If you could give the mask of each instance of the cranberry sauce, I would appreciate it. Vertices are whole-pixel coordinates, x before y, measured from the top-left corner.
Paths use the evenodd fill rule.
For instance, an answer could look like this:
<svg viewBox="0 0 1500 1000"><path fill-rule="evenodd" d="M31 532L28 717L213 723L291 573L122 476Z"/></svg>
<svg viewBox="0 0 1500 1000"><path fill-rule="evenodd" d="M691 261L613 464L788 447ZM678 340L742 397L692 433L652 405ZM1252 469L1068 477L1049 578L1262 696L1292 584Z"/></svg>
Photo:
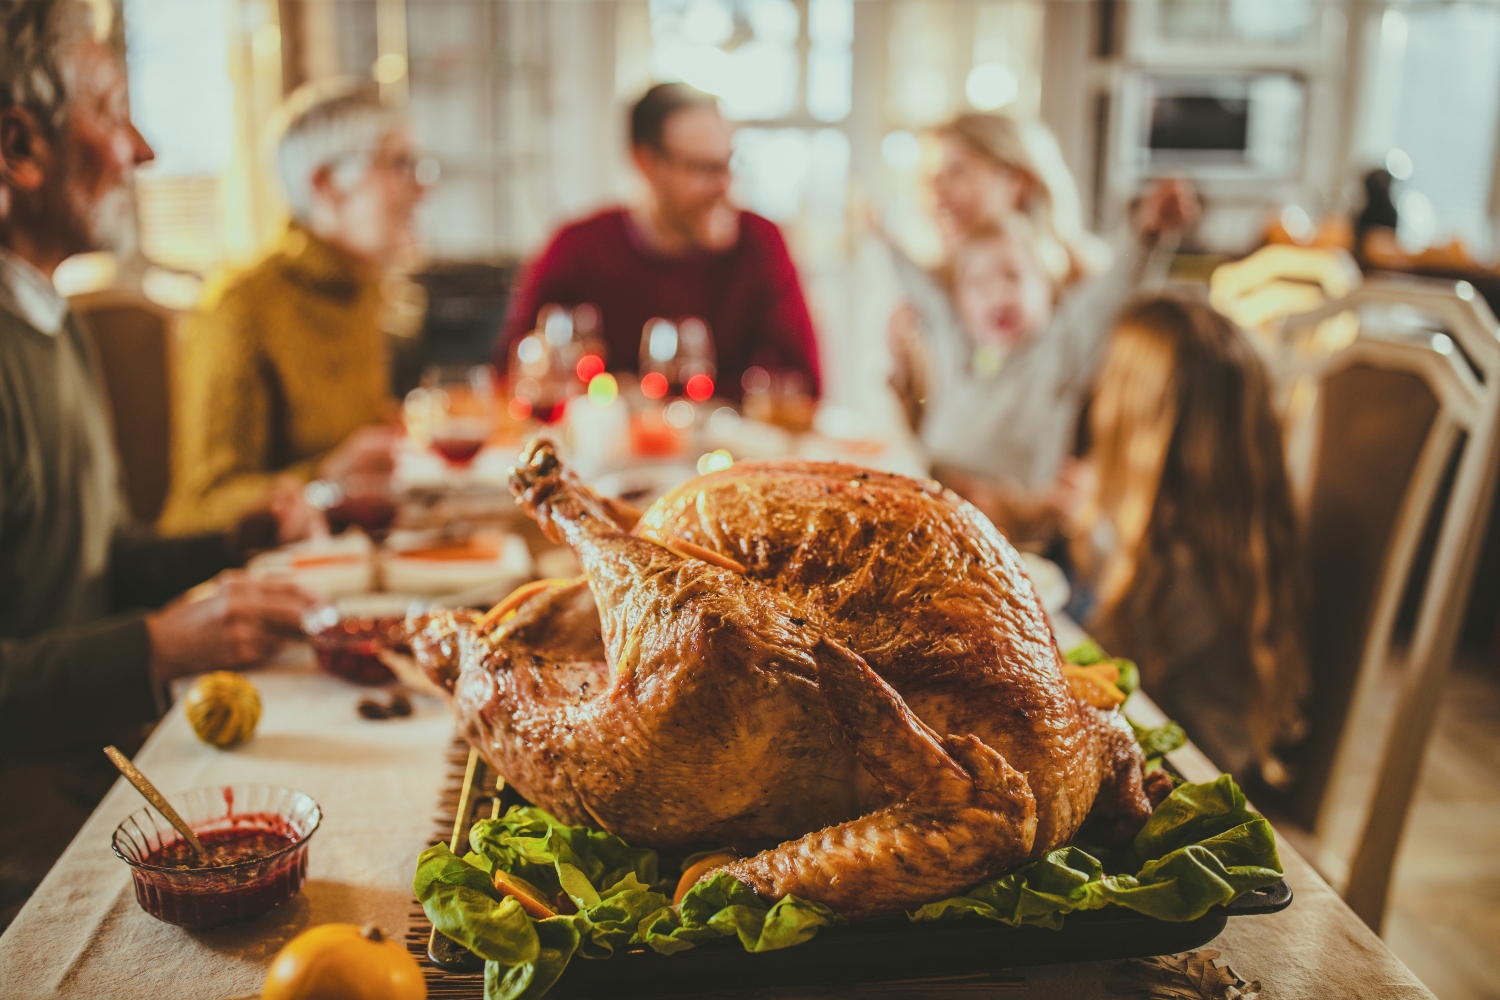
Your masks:
<svg viewBox="0 0 1500 1000"><path fill-rule="evenodd" d="M207 852L207 866L184 838L166 842L140 860L145 867L132 868L136 897L142 908L158 919L188 927L208 927L230 923L263 913L295 895L304 883L307 871L307 846L282 817L271 814L233 814L230 827L196 831Z"/></svg>
<svg viewBox="0 0 1500 1000"><path fill-rule="evenodd" d="M146 857L143 863L155 867L182 869L196 869L222 867L269 856L295 842L295 838L275 829L240 828L207 832L198 835L207 855L206 860L200 860L195 851L185 838L170 842ZM252 820L263 817L246 817Z"/></svg>
<svg viewBox="0 0 1500 1000"><path fill-rule="evenodd" d="M402 630L404 618L346 618L309 636L320 667L327 672L358 684L376 685L390 682L395 676L380 660L378 655L383 648L403 653L408 651Z"/></svg>

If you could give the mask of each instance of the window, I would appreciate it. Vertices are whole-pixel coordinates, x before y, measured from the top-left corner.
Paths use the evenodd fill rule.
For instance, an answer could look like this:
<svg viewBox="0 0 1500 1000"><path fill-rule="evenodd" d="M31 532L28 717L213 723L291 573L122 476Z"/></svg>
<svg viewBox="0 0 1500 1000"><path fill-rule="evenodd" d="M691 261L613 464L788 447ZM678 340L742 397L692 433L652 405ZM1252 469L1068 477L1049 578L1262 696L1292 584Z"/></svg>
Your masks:
<svg viewBox="0 0 1500 1000"><path fill-rule="evenodd" d="M1497 124L1500 120L1500 6L1456 4L1385 11L1375 25L1365 91L1368 95L1360 152L1369 165L1385 165L1398 180L1399 239L1411 251L1457 238L1483 257L1494 249L1489 216L1495 160Z"/></svg>

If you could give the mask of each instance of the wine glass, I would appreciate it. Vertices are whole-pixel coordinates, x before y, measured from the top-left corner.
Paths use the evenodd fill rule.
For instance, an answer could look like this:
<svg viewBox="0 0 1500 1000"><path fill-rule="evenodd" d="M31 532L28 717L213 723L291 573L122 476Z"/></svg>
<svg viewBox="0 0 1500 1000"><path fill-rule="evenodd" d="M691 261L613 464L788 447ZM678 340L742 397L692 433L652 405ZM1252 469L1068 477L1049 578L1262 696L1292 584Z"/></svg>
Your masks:
<svg viewBox="0 0 1500 1000"><path fill-rule="evenodd" d="M494 385L492 371L488 365L474 366L434 366L425 372L420 387L407 396L406 406L408 429L413 437L423 441L456 469L467 468L482 449L494 426Z"/></svg>
<svg viewBox="0 0 1500 1000"><path fill-rule="evenodd" d="M516 342L512 349L509 368L513 401L510 412L517 420L529 415L544 423L555 423L565 411L568 398L579 390L579 381L603 371L603 352L597 341L598 309L588 304L570 310L555 304L546 304L539 310L536 329Z"/></svg>
<svg viewBox="0 0 1500 1000"><path fill-rule="evenodd" d="M658 317L647 321L643 329L639 358L642 391L649 399L661 399L669 394L685 394L695 401L705 401L713 395L716 369L716 353L708 326L702 318L690 316L674 321Z"/></svg>

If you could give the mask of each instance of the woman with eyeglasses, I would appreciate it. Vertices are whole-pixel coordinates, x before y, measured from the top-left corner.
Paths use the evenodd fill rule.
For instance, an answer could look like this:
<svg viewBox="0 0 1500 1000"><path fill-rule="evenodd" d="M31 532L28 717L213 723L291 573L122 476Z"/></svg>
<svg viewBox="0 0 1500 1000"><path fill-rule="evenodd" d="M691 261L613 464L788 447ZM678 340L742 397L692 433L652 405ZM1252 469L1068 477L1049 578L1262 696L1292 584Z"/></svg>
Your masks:
<svg viewBox="0 0 1500 1000"><path fill-rule="evenodd" d="M309 479L391 474L397 431L390 423L390 372L382 279L417 248L413 213L424 192L408 126L365 85L342 83L304 87L287 100L276 159L292 217L282 238L258 264L223 285L183 327L176 364L172 485L160 526L171 534L224 528L255 508L300 505L301 488Z"/></svg>

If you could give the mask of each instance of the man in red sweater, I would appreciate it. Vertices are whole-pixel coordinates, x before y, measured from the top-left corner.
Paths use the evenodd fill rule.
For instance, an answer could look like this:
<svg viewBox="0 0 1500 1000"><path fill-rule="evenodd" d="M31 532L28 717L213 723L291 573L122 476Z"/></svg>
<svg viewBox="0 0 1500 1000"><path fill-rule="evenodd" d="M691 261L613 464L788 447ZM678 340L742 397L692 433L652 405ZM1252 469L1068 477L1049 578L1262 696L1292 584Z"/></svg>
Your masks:
<svg viewBox="0 0 1500 1000"><path fill-rule="evenodd" d="M649 90L631 110L632 159L647 183L639 204L607 210L562 228L527 269L513 297L505 329L493 354L497 369L506 370L514 342L535 328L539 309L551 303L570 307L590 302L600 310L608 370L636 372L643 328L654 317L677 320L695 316L707 322L717 354L717 394L738 400L743 372L754 365L773 373L796 372L814 397L821 389L816 337L794 266L776 224L729 203L731 131L712 97L682 84L660 84Z"/></svg>

